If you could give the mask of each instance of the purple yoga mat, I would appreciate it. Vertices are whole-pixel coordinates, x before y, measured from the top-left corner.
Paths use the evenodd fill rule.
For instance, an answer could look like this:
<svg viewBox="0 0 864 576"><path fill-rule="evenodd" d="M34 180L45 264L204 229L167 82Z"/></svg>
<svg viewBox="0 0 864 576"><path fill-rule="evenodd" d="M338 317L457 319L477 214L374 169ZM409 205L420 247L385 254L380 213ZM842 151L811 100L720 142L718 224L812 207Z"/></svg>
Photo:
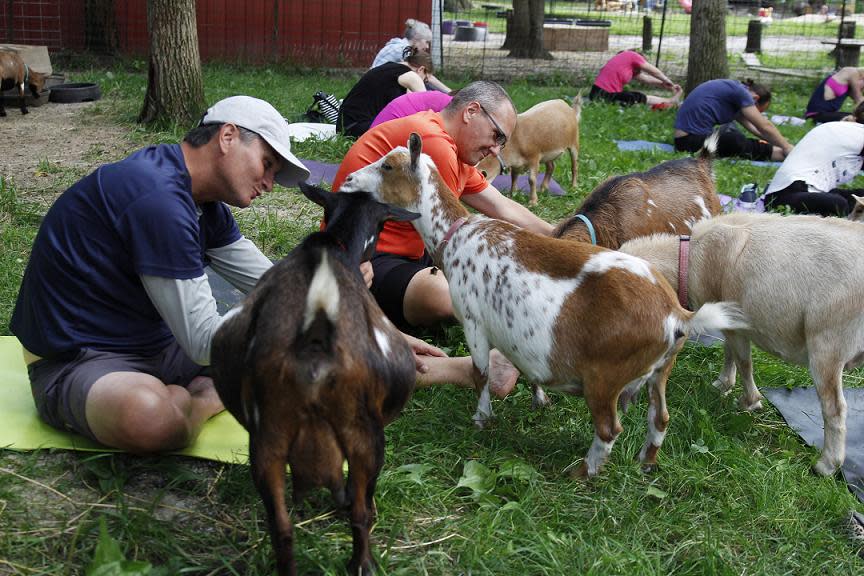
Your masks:
<svg viewBox="0 0 864 576"><path fill-rule="evenodd" d="M313 160L299 159L310 172L308 183L315 185L319 185L323 183L332 184L338 169L338 165L320 162ZM497 176L493 181L493 185L499 190L505 193L509 192L511 184L511 177L507 174ZM553 178L550 182L549 187L549 194L556 196L561 196L566 193L559 184ZM529 187L528 176L524 174L517 177L517 187L527 194ZM538 174L538 187L542 181L543 174Z"/></svg>
<svg viewBox="0 0 864 576"><path fill-rule="evenodd" d="M503 193L509 193L511 185L511 176L508 174L501 174L494 179L492 183L497 189ZM517 177L517 189L520 190L527 195L530 189L528 174L522 174ZM558 183L552 178L549 183L549 194L555 196L562 196L566 193ZM542 173L538 173L536 185L539 187L542 183L544 176Z"/></svg>

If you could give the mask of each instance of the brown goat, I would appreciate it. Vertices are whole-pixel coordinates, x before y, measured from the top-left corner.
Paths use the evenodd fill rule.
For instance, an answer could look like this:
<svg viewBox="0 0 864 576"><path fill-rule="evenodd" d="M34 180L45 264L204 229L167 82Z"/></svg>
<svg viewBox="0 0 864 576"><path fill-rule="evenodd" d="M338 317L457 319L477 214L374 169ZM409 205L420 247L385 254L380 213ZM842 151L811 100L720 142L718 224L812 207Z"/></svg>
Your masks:
<svg viewBox="0 0 864 576"><path fill-rule="evenodd" d="M697 221L717 215L722 211L712 175L712 159L716 148L717 138L716 134L708 138L698 157L666 161L646 171L610 178L595 188L578 209L576 215L560 223L553 234L553 237L592 243L591 228L595 233L597 245L616 250L625 242L631 239L656 233L688 234Z"/></svg>
<svg viewBox="0 0 864 576"><path fill-rule="evenodd" d="M16 51L0 50L0 91L5 91L17 86L20 98L20 110L23 115L29 112L26 105L25 86L29 88L34 97L38 98L44 86L45 80L47 75L32 71L23 61ZM6 116L5 106L2 98L0 98L0 117Z"/></svg>
<svg viewBox="0 0 864 576"><path fill-rule="evenodd" d="M581 112L581 92L575 96L572 106L560 99L541 102L518 115L516 125L505 148L499 152L500 159L494 156L488 156L478 164L478 169L485 173L487 180L492 181L500 172L503 166L509 167L511 174L511 184L510 195L515 194L518 174L527 168L529 172L529 205L536 205L538 201L537 186L536 182L541 162L545 165L544 179L540 187L541 192L547 190L554 171L554 162L565 150L569 152L572 167L571 186L575 188L578 174L579 135Z"/></svg>
<svg viewBox="0 0 864 576"><path fill-rule="evenodd" d="M377 478L384 461L384 426L397 416L413 391L415 375L413 353L401 333L386 319L365 285L359 267L362 258L370 256L384 220L408 221L419 215L376 202L369 194L347 195L301 184L302 193L324 207L328 230L312 234L264 275L237 312L232 312L214 336L211 355L214 382L226 408L249 432L251 474L266 508L279 575L294 575L293 528L284 500L285 463L290 463L295 505L311 487L329 487L338 505L350 500L353 552L348 568L352 574L370 574L374 568L369 545L369 532L374 514L373 499ZM349 481L346 494L341 464L348 459Z"/></svg>

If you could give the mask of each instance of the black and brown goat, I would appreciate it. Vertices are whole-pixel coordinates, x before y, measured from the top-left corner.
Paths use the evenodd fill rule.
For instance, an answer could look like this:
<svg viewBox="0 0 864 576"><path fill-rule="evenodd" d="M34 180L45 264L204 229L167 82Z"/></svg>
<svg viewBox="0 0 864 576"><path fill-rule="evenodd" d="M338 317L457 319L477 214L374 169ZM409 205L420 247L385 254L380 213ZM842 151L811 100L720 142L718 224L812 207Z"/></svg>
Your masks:
<svg viewBox="0 0 864 576"><path fill-rule="evenodd" d="M20 109L22 114L27 114L25 88L29 88L34 97L38 98L44 86L46 75L31 70L23 61L16 51L0 50L0 91L5 91L17 86L20 98ZM0 97L0 117L6 116L5 105Z"/></svg>
<svg viewBox="0 0 864 576"><path fill-rule="evenodd" d="M403 336L386 318L365 286L358 264L371 254L384 220L410 221L419 215L377 202L368 194L334 194L301 183L303 194L325 208L326 231L313 233L262 277L257 286L214 336L211 355L214 382L225 406L249 432L251 474L266 508L279 575L296 574L293 550L293 526L284 501L285 463L290 463L295 506L310 488L329 487L338 505L350 501L353 551L348 567L352 574L370 574L374 567L369 546L369 532L374 515L373 498L377 478L384 461L384 427L398 415L414 389L415 367L412 351ZM349 473L347 492L341 465L347 458Z"/></svg>
<svg viewBox="0 0 864 576"><path fill-rule="evenodd" d="M712 160L717 144L717 134L709 137L698 157L672 160L660 164L646 171L609 178L595 188L582 204L574 216L560 223L552 236L558 238L581 241L616 250L628 240L657 233L689 234L694 224L704 218L715 216L722 211L712 175Z"/></svg>

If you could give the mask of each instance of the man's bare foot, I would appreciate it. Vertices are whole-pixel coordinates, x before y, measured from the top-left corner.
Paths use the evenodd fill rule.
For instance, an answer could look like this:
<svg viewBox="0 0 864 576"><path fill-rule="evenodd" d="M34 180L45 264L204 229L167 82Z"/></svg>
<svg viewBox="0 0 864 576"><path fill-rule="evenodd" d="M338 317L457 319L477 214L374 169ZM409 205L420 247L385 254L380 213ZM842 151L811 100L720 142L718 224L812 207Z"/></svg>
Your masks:
<svg viewBox="0 0 864 576"><path fill-rule="evenodd" d="M488 372L489 376L490 392L499 398L505 398L513 389L519 376L519 372L511 362L498 351L494 349L490 351Z"/></svg>
<svg viewBox="0 0 864 576"><path fill-rule="evenodd" d="M204 376L197 376L190 382L186 388L192 398L193 402L197 402L204 406L207 413L212 416L224 410L224 406L215 388L212 378Z"/></svg>

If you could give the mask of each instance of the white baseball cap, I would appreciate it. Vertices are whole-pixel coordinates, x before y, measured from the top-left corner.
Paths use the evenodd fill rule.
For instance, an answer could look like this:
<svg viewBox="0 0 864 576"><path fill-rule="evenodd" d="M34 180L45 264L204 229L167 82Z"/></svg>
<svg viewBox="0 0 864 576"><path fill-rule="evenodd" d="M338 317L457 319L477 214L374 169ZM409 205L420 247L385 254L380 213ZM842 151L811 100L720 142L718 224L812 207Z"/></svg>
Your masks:
<svg viewBox="0 0 864 576"><path fill-rule="evenodd" d="M298 182L308 179L310 172L290 151L290 139L287 121L271 104L263 100L247 96L233 96L219 101L209 108L199 124L231 123L251 131L263 138L284 161L281 169L275 176L276 182L286 187L295 186Z"/></svg>

